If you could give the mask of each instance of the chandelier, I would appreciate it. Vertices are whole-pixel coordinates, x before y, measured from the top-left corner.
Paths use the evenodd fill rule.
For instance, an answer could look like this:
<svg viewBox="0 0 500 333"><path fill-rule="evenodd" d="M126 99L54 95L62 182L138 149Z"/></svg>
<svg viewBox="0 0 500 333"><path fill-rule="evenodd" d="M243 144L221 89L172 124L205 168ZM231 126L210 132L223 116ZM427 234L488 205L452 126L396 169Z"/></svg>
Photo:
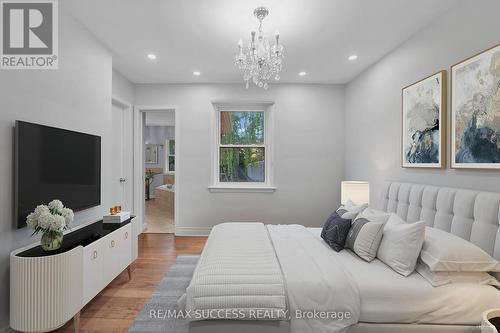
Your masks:
<svg viewBox="0 0 500 333"><path fill-rule="evenodd" d="M259 21L258 35L255 31L251 31L251 38L246 49L243 45L241 38L238 43L239 52L236 56L235 64L243 73L243 78L246 82L246 88L248 89L250 79L256 85L261 88L268 89L270 79L279 80L280 78L279 74L282 70L283 52L283 45L279 44L279 33L276 29L275 36L275 41L271 47L269 40L264 35L262 27L262 20L269 15L269 10L264 7L259 7L254 10L254 14Z"/></svg>

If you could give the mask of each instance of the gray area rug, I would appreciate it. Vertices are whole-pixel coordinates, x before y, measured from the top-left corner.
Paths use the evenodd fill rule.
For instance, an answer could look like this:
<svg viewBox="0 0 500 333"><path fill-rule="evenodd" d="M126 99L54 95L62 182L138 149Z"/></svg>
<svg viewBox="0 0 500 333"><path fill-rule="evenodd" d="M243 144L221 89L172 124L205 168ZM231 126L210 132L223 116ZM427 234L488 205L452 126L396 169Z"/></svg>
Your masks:
<svg viewBox="0 0 500 333"><path fill-rule="evenodd" d="M165 333L189 333L188 321L183 319L169 318L164 314L169 310L178 310L177 303L178 299L183 295L191 280L194 270L199 259L199 256L178 256L175 262L162 280L152 296L141 311L130 328L128 332L154 333L158 332Z"/></svg>

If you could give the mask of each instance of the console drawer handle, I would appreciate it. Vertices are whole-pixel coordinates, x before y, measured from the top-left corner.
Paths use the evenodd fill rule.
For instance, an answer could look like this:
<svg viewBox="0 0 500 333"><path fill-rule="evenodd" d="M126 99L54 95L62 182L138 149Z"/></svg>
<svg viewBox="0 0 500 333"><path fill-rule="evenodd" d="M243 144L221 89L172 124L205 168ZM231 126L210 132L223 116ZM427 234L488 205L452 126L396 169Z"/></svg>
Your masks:
<svg viewBox="0 0 500 333"><path fill-rule="evenodd" d="M128 232L126 232L125 235L125 239L128 239Z"/></svg>
<svg viewBox="0 0 500 333"><path fill-rule="evenodd" d="M115 247L115 242L113 239L111 242L111 247Z"/></svg>
<svg viewBox="0 0 500 333"><path fill-rule="evenodd" d="M93 259L96 259L98 254L96 250L94 250L93 253Z"/></svg>

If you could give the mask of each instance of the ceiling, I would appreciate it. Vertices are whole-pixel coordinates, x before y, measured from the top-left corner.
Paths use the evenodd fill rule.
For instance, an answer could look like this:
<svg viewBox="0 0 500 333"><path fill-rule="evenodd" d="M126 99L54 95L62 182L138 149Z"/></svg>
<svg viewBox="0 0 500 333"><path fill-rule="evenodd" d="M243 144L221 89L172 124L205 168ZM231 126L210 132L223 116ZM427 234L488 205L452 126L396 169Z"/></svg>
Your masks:
<svg viewBox="0 0 500 333"><path fill-rule="evenodd" d="M280 38L285 48L285 59L281 82L297 83L346 83L408 38L460 2L458 0L239 0L65 0L59 3L107 46L113 54L113 66L134 83L187 83L204 82L223 83L242 82L242 76L233 65L239 39L248 40L251 30L256 29L258 22L253 16L253 9L262 5L269 8L270 14L264 21L263 27L266 34L271 38L277 28L280 32ZM360 57L355 61L346 60L350 54L356 54ZM157 55L157 60L146 59L149 52ZM193 71L201 71L201 76L193 76ZM299 71L306 71L308 75L298 76Z"/></svg>

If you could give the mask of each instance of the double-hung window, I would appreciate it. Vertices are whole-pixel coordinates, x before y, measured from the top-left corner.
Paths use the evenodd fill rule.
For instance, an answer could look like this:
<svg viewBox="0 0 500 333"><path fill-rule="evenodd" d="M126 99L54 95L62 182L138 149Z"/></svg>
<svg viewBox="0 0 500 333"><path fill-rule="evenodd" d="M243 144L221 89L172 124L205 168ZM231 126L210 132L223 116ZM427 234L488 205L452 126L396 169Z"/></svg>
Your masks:
<svg viewBox="0 0 500 333"><path fill-rule="evenodd" d="M271 186L272 168L270 139L272 127L271 112L271 103L259 103L244 105L219 104L214 102L215 117L214 132L214 172L211 190L262 191L272 191L275 189Z"/></svg>
<svg viewBox="0 0 500 333"><path fill-rule="evenodd" d="M167 150L166 159L166 163L167 169L169 173L174 173L175 171L175 140L173 139L168 139L166 142Z"/></svg>

